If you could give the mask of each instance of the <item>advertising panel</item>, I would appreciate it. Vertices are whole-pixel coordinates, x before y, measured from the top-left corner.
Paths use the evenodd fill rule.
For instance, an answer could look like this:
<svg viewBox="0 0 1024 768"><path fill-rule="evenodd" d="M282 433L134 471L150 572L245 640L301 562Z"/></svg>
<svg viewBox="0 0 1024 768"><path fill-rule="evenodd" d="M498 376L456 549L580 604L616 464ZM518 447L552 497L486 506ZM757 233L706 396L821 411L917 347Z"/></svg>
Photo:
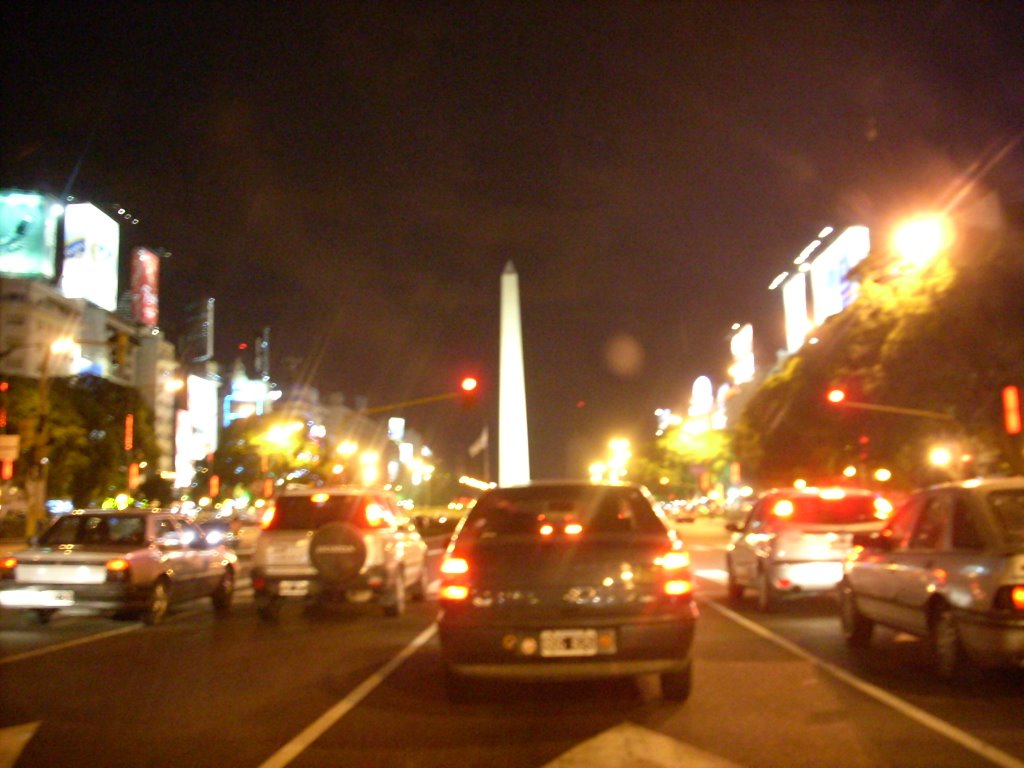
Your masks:
<svg viewBox="0 0 1024 768"><path fill-rule="evenodd" d="M190 374L187 379L187 404L191 433L186 455L193 461L199 461L205 459L207 455L216 451L218 444L218 382Z"/></svg>
<svg viewBox="0 0 1024 768"><path fill-rule="evenodd" d="M133 319L148 327L156 327L158 323L159 256L147 248L137 247L132 252L130 270Z"/></svg>
<svg viewBox="0 0 1024 768"><path fill-rule="evenodd" d="M52 279L56 273L58 222L63 209L55 198L34 193L9 189L0 191L0 276L13 277L37 277Z"/></svg>
<svg viewBox="0 0 1024 768"><path fill-rule="evenodd" d="M83 298L110 312L117 311L118 278L119 228L118 223L91 204L70 204L65 210L64 223L64 259L61 280L61 290L67 298Z"/></svg>
<svg viewBox="0 0 1024 768"><path fill-rule="evenodd" d="M743 325L735 332L730 341L730 349L732 353L733 362L729 369L733 383L737 385L747 383L753 380L755 373L755 360L753 344L753 329L750 323Z"/></svg>
<svg viewBox="0 0 1024 768"><path fill-rule="evenodd" d="M852 268L867 256L870 247L867 227L857 226L845 229L813 262L810 270L811 280L813 315L815 325L821 325L827 318L839 313L855 299L857 287L846 278Z"/></svg>
<svg viewBox="0 0 1024 768"><path fill-rule="evenodd" d="M783 286L782 292L784 308L786 346L787 353L795 353L802 346L811 328L808 312L807 297L807 282L805 273L797 272Z"/></svg>

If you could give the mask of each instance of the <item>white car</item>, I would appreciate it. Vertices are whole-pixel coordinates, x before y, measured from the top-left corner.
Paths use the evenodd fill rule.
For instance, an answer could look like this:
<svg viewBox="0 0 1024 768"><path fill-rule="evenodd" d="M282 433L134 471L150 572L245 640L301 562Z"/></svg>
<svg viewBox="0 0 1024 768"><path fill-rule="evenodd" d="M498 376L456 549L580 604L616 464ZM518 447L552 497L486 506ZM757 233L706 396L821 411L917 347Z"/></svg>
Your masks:
<svg viewBox="0 0 1024 768"><path fill-rule="evenodd" d="M57 518L32 546L0 559L0 607L31 612L44 624L59 610L139 614L148 625L160 623L172 603L209 596L218 614L230 609L235 584L236 556L223 545L208 542L199 528L181 515L162 511L133 509L123 511L79 510Z"/></svg>

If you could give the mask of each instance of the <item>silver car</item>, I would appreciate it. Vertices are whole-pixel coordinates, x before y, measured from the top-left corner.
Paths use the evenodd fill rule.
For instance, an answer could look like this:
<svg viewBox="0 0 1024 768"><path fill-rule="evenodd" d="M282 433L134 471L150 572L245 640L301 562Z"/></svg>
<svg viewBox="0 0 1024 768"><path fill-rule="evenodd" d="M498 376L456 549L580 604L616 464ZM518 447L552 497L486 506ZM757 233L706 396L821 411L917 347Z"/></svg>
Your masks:
<svg viewBox="0 0 1024 768"><path fill-rule="evenodd" d="M876 623L926 638L938 675L946 680L961 677L976 663L985 666L1024 665L1024 477L967 481L928 488L912 495L880 534L856 539L861 548L848 560L840 590L841 628L850 647L866 646Z"/></svg>
<svg viewBox="0 0 1024 768"><path fill-rule="evenodd" d="M127 511L79 510L56 519L33 546L0 559L0 607L31 612L44 624L59 610L140 614L147 624L159 624L171 603L209 596L217 612L228 611L233 597L236 571L236 556L222 545L209 543L200 529L183 516L161 511L132 509Z"/></svg>
<svg viewBox="0 0 1024 768"><path fill-rule="evenodd" d="M397 617L404 613L407 594L416 599L425 598L429 580L426 566L426 545L414 524L401 518L394 495L381 490L342 486L288 489L280 493L262 518L263 529L256 542L251 576L258 615L266 621L276 620L284 600L297 599L312 607L329 601L360 603L377 602L388 616Z"/></svg>
<svg viewBox="0 0 1024 768"><path fill-rule="evenodd" d="M864 489L810 487L768 491L761 495L742 524L728 523L725 527L734 533L726 554L729 599L738 602L748 588L756 591L758 608L763 611L771 611L781 598L810 596L834 591L842 577L842 564L852 546L854 535L881 530L893 509L892 504L878 494Z"/></svg>

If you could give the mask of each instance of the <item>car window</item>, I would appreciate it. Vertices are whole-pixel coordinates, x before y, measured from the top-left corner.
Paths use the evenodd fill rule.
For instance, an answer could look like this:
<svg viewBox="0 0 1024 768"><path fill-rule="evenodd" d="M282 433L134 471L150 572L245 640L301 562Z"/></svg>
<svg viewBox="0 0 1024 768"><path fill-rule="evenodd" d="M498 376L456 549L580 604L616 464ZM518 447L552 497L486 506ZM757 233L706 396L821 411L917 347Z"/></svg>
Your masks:
<svg viewBox="0 0 1024 768"><path fill-rule="evenodd" d="M144 541L145 519L138 515L76 515L60 517L40 538L40 544L46 546L58 546L64 544L140 544Z"/></svg>
<svg viewBox="0 0 1024 768"><path fill-rule="evenodd" d="M579 524L588 535L626 535L640 533L664 533L664 527L651 506L640 492L633 488L608 488L600 486L542 486L518 489L500 489L484 494L470 512L460 534L461 542L512 536L536 536L543 526L550 525L559 530L570 524Z"/></svg>
<svg viewBox="0 0 1024 768"><path fill-rule="evenodd" d="M923 501L921 497L914 497L909 500L896 511L889 524L883 532L883 537L890 541L892 549L904 549L908 547L914 527L919 515Z"/></svg>
<svg viewBox="0 0 1024 768"><path fill-rule="evenodd" d="M1012 489L1014 490L994 491L988 495L988 504L1008 541L1018 544L1024 543L1024 489Z"/></svg>
<svg viewBox="0 0 1024 768"><path fill-rule="evenodd" d="M952 503L949 494L942 494L929 497L925 504L909 545L913 549L937 549L943 547L945 540L945 535L949 527L952 510Z"/></svg>
<svg viewBox="0 0 1024 768"><path fill-rule="evenodd" d="M189 547L195 547L197 543L205 540L205 535L199 527L190 522L183 520L179 520L179 525L181 529L181 541L184 546Z"/></svg>
<svg viewBox="0 0 1024 768"><path fill-rule="evenodd" d="M953 499L952 522L952 545L954 549L973 550L979 550L984 548L984 541L978 529L976 521L967 499L957 496Z"/></svg>
<svg viewBox="0 0 1024 768"><path fill-rule="evenodd" d="M354 515L362 506L362 496L353 493L341 494L324 492L309 495L281 496L275 501L275 514L266 529L271 530L313 530L335 521L348 522Z"/></svg>
<svg viewBox="0 0 1024 768"><path fill-rule="evenodd" d="M156 541L159 546L168 546L172 547L181 545L181 537L179 532L173 521L167 518L161 518L155 521L155 537Z"/></svg>

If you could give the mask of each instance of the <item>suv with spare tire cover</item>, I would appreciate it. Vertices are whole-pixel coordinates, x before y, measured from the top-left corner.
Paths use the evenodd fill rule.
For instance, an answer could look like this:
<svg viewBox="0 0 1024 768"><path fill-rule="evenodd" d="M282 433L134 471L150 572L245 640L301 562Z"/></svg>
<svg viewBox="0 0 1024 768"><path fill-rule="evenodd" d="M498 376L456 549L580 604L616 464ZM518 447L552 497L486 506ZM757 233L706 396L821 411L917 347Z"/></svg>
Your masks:
<svg viewBox="0 0 1024 768"><path fill-rule="evenodd" d="M412 524L401 520L395 496L385 491L348 486L286 489L276 499L263 518L253 560L252 581L257 609L261 618L271 620L277 617L282 603L289 599L299 599L311 606L330 601L361 603L374 602L382 606L386 615L399 617L404 611L407 597L420 600L425 597L428 580L425 564L426 545Z"/></svg>

